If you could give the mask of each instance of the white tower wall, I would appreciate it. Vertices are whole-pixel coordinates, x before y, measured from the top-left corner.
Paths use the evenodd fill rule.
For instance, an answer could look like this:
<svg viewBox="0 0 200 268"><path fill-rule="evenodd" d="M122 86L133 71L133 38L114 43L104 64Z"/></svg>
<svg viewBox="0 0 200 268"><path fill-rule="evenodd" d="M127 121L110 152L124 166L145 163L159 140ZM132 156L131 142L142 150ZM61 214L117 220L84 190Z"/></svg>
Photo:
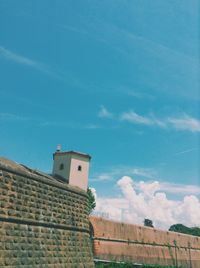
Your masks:
<svg viewBox="0 0 200 268"><path fill-rule="evenodd" d="M89 164L91 158L89 155L77 152L71 151L67 152L58 152L54 153L53 157L54 161L53 168L53 175L58 177L63 180L69 183L69 185L76 186L86 191L87 189L88 184Z"/></svg>

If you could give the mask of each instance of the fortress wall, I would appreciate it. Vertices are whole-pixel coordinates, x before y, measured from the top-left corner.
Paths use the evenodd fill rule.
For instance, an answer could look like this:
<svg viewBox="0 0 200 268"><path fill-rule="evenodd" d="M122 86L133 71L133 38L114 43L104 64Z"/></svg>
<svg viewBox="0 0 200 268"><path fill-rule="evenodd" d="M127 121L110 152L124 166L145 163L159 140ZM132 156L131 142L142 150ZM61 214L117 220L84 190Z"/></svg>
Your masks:
<svg viewBox="0 0 200 268"><path fill-rule="evenodd" d="M94 267L92 252L90 247L89 224L87 210L87 197L85 193L77 188L69 186L61 182L56 181L53 177L40 173L32 171L22 166L1 158L0 161L0 259L0 267L54 267L58 268L63 267L88 267Z"/></svg>
<svg viewBox="0 0 200 268"><path fill-rule="evenodd" d="M90 217L90 221L93 227L94 236L93 247L95 259L96 258L107 260L116 260L118 261L131 260L138 263L150 264L173 265L179 264L185 267L190 267L191 264L193 268L200 268L200 238L198 237L158 230L151 228L134 225L130 224L120 223L96 217Z"/></svg>

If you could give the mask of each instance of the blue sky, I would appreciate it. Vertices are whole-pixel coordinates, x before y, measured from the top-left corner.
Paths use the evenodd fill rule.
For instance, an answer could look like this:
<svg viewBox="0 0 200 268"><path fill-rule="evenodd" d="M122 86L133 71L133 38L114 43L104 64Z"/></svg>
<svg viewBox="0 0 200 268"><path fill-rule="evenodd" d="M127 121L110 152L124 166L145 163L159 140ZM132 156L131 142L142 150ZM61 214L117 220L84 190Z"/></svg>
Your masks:
<svg viewBox="0 0 200 268"><path fill-rule="evenodd" d="M122 196L122 192L117 185L117 181L124 175L129 176L135 181L157 181L171 186L175 184L184 186L191 185L198 188L200 183L199 154L200 121L199 104L200 100L199 87L199 3L195 0L188 1L184 0L149 1L145 0L118 0L94 1L86 0L32 1L22 0L18 1L0 0L0 71L1 75L0 92L0 154L5 157L47 172L51 172L52 156L57 144L61 144L63 150L78 150L92 155L90 174L90 186L95 188L98 195L106 197ZM185 191L168 191L168 197L178 199ZM200 190L191 192L199 197Z"/></svg>

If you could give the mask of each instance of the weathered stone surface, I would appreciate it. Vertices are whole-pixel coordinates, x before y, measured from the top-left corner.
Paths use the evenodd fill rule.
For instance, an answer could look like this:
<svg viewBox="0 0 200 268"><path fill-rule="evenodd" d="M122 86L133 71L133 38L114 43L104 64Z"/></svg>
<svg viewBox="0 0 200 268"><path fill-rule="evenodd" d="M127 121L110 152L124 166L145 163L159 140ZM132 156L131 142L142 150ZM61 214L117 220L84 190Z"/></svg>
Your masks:
<svg viewBox="0 0 200 268"><path fill-rule="evenodd" d="M200 238L198 237L176 233L163 231L152 228L144 227L131 224L126 224L122 223L95 217L90 217L90 221L92 225L94 239L93 243L94 257L97 258L107 260L113 260L122 261L131 260L138 263L148 264L175 265L181 265L186 268L191 267L196 268L200 268Z"/></svg>
<svg viewBox="0 0 200 268"><path fill-rule="evenodd" d="M68 267L66 268L74 267L94 267L89 235L89 226L87 210L87 197L85 193L77 188L71 187L57 181L52 177L44 174L32 171L22 166L7 160L0 158L0 260L0 267Z"/></svg>

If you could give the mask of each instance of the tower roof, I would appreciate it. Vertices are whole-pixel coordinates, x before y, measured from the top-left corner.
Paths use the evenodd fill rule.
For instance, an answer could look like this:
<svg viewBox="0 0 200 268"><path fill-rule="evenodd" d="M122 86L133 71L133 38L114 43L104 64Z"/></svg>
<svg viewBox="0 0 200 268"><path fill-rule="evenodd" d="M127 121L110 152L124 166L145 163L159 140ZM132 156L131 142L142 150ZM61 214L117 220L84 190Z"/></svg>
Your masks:
<svg viewBox="0 0 200 268"><path fill-rule="evenodd" d="M81 156L88 159L89 161L91 158L92 157L88 154L83 153L75 151L68 151L64 152L56 151L53 155L53 159L55 155L76 155Z"/></svg>

